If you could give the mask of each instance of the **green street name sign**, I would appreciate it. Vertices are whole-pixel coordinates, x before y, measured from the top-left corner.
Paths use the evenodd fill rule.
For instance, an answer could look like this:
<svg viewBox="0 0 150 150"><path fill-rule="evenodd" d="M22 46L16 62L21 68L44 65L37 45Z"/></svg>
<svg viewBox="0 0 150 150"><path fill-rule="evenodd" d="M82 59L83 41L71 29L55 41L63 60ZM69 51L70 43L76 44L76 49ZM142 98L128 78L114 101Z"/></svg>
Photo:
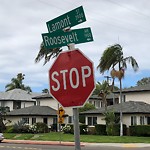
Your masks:
<svg viewBox="0 0 150 150"><path fill-rule="evenodd" d="M77 29L66 32L60 31L61 32L50 33L46 33L42 34L42 36L45 48L48 49L60 47L65 46L71 43L77 44L82 43L89 42L93 41L93 38L92 33L90 28L80 28L82 29Z"/></svg>
<svg viewBox="0 0 150 150"><path fill-rule="evenodd" d="M71 27L86 21L86 20L83 8L82 6L81 6L77 8L62 15L50 21L46 22L49 33L52 33L59 30L69 27Z"/></svg>

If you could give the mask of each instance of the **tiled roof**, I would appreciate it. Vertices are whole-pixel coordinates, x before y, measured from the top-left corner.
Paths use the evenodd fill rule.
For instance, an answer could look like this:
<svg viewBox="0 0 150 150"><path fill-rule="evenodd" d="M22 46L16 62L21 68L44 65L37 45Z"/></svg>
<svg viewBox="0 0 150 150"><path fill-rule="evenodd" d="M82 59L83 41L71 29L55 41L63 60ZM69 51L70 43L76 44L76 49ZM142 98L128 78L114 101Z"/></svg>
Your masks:
<svg viewBox="0 0 150 150"><path fill-rule="evenodd" d="M110 93L109 96L108 94L106 98L109 99L118 98L118 95L116 94ZM100 100L102 99L100 96L96 95L92 95L89 99L94 99L97 100L95 99Z"/></svg>
<svg viewBox="0 0 150 150"><path fill-rule="evenodd" d="M35 96L31 98L38 99L40 99L43 98L41 99L46 98L52 98L52 96L50 94L46 93L42 93L41 95Z"/></svg>
<svg viewBox="0 0 150 150"><path fill-rule="evenodd" d="M18 109L11 111L6 114L9 116L21 116L30 115L34 116L34 115L38 116L36 115L41 116L55 116L57 115L57 111L54 109L50 107L46 106L29 106L31 107L21 108L23 109Z"/></svg>
<svg viewBox="0 0 150 150"><path fill-rule="evenodd" d="M142 85L128 88L122 90L123 93L132 92L139 92L146 91L150 91L150 84L145 84L147 85ZM114 93L118 93L121 91L117 91Z"/></svg>
<svg viewBox="0 0 150 150"><path fill-rule="evenodd" d="M19 89L15 89L5 92L0 92L0 100L14 100L29 101L34 101L36 100L31 97L36 96L41 94L39 93L34 93L26 91Z"/></svg>
<svg viewBox="0 0 150 150"><path fill-rule="evenodd" d="M150 104L148 104L144 102L129 101L127 102L122 103L122 111L124 114L139 113L146 113L150 114ZM105 112L105 108L104 107L102 108L96 109L83 112L80 114L98 114L103 113ZM108 112L110 110L116 112L114 113L119 113L120 111L121 105L120 103L118 104L112 105L107 107Z"/></svg>

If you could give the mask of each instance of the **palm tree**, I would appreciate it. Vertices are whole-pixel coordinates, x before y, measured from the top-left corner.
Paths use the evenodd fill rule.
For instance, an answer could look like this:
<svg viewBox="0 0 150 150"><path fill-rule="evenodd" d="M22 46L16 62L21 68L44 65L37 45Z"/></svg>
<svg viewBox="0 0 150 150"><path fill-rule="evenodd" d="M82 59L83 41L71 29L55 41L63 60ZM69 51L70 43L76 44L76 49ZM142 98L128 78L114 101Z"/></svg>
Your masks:
<svg viewBox="0 0 150 150"><path fill-rule="evenodd" d="M107 111L107 98L106 100L107 94L108 96L111 92L109 84L107 81L103 81L101 85L99 94L97 95L100 96L102 98L103 106L104 108L105 106L105 111Z"/></svg>
<svg viewBox="0 0 150 150"><path fill-rule="evenodd" d="M42 93L46 93L49 94L49 90L45 88L45 89L42 90Z"/></svg>
<svg viewBox="0 0 150 150"><path fill-rule="evenodd" d="M44 58L45 59L44 62L43 66L44 65L49 61L50 61L50 59L58 56L58 54L63 50L60 48L46 49L45 49L43 41L40 46L40 52L39 50L38 54L35 59L35 63L41 62L40 61Z"/></svg>
<svg viewBox="0 0 150 150"><path fill-rule="evenodd" d="M11 83L7 84L5 87L6 91L12 90L13 89L17 89L15 88L20 89L30 92L32 92L31 88L29 86L25 86L22 82L24 79L24 77L25 75L21 73L18 73L16 78L12 78L11 81Z"/></svg>
<svg viewBox="0 0 150 150"><path fill-rule="evenodd" d="M99 68L100 73L102 73L103 74L104 72L109 70L112 69L111 71L111 75L113 79L118 78L120 83L120 101L121 105L120 112L120 136L124 135L123 134L123 130L122 115L122 82L121 82L125 72L124 70L127 69L127 62L130 63L134 71L137 71L139 67L137 62L136 61L132 56L126 57L124 59L122 47L120 44L115 44L113 45L108 47L103 53L99 63L97 67L98 70ZM116 70L115 69L116 65L118 65L118 71Z"/></svg>

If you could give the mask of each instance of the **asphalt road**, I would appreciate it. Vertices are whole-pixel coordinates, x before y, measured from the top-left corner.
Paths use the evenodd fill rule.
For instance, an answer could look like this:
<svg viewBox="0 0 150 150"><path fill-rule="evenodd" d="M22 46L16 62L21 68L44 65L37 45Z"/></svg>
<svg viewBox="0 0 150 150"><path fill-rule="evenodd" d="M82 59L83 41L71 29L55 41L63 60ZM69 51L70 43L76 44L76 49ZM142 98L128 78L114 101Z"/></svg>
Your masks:
<svg viewBox="0 0 150 150"><path fill-rule="evenodd" d="M0 150L75 150L75 147L73 146L67 146L51 145L42 145L26 144L14 144L4 143L0 143ZM81 146L81 150L150 150L150 147L144 146L140 146L132 144L118 145L115 146L113 143L112 147L109 143L109 145L105 144L103 145L89 145Z"/></svg>

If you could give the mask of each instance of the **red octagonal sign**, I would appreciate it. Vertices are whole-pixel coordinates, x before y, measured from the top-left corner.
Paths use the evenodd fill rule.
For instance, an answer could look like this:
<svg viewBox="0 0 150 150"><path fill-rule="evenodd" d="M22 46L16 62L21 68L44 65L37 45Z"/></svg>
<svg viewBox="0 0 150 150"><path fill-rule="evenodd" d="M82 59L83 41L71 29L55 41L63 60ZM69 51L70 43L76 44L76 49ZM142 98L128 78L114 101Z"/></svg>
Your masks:
<svg viewBox="0 0 150 150"><path fill-rule="evenodd" d="M51 67L49 71L50 91L50 92L54 99L55 99L64 107L72 107L83 106L86 101L92 93L95 87L94 74L93 64L91 60L84 55L80 50L76 49L77 50L68 51L60 53L59 55Z"/></svg>

